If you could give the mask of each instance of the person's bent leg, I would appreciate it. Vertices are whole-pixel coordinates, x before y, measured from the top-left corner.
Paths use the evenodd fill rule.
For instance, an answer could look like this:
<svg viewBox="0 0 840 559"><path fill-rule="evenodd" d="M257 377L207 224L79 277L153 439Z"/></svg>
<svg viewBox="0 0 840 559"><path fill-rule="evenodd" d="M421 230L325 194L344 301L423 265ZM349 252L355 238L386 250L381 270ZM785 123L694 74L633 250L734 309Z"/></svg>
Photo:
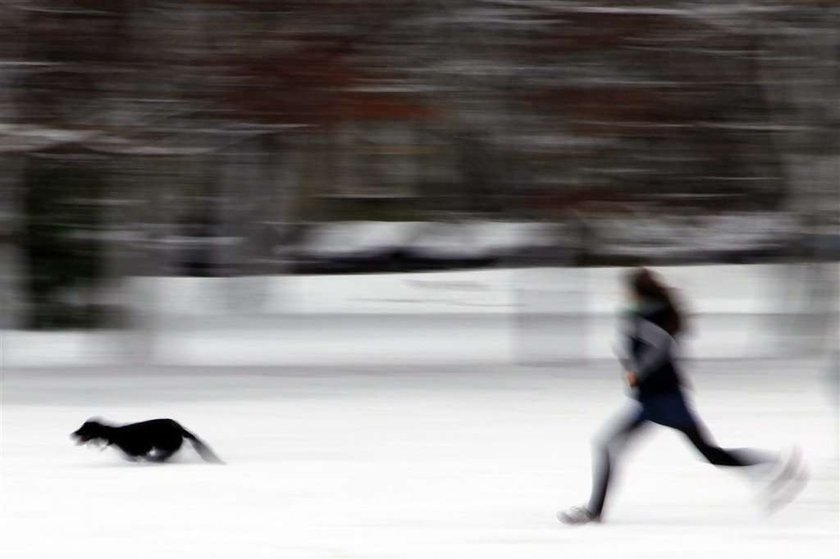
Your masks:
<svg viewBox="0 0 840 559"><path fill-rule="evenodd" d="M777 458L769 453L751 449L725 449L716 445L711 437L701 425L696 424L678 428L689 440L707 461L716 466L743 467L774 462Z"/></svg>

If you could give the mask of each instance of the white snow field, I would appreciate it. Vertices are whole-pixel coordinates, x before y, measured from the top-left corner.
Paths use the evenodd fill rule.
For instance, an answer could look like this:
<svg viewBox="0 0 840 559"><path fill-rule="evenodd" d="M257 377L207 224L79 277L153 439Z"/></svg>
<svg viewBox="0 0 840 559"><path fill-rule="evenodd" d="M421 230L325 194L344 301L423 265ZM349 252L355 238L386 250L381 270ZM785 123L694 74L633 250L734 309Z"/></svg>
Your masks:
<svg viewBox="0 0 840 559"><path fill-rule="evenodd" d="M829 368L823 361L711 360L691 364L698 408L721 445L775 448L798 442L808 461L812 479L798 499L775 515L767 518L756 503L754 487L738 473L709 467L675 433L656 427L628 455L605 524L570 528L556 522L556 509L582 503L589 489L589 438L624 401L616 365L605 360L578 365L532 368L496 365L358 367L144 368L4 369L2 381L2 486L0 526L0 555L3 559L324 558L488 559L593 558L782 558L813 559L838 557L838 424ZM182 450L173 464L154 465L125 462L113 451L74 446L67 435L92 415L123 423L157 417L174 417L207 441L228 464L205 464L189 449Z"/></svg>

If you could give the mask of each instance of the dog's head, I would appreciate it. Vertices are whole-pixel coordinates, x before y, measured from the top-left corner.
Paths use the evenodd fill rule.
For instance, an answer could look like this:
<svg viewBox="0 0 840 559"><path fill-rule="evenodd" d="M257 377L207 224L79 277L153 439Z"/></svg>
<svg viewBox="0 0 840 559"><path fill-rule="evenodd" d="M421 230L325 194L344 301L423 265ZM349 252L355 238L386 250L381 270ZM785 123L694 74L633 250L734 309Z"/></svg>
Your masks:
<svg viewBox="0 0 840 559"><path fill-rule="evenodd" d="M71 437L80 445L98 441L104 439L108 430L108 427L100 421L96 419L90 419L83 424L79 429L71 433Z"/></svg>

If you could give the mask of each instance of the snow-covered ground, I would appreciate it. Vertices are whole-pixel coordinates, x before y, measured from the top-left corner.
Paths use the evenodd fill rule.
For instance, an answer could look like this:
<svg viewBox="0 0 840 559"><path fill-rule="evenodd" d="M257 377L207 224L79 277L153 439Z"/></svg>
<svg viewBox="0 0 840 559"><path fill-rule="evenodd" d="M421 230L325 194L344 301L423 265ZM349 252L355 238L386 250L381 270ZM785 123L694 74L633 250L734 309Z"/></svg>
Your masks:
<svg viewBox="0 0 840 559"><path fill-rule="evenodd" d="M556 523L556 509L583 502L589 489L589 438L624 401L610 342L620 301L620 269L545 269L303 278L155 279L123 286L143 319L135 332L1 332L0 558L226 558L585 558L836 557L838 551L838 362L825 355L795 362L785 345L809 334L830 350L830 316L838 301L809 299L826 277L806 268L732 266L666 268L666 278L686 291L695 327L685 347L701 413L723 445L774 448L800 443L810 465L811 481L798 501L768 519L754 503L754 488L740 475L706 466L677 435L658 428L630 455L606 525L569 529ZM109 448L102 453L73 446L67 435L92 415L122 423L163 416L176 418L208 441L229 464L208 466L187 450L171 465L125 463ZM144 366L124 364L132 353ZM554 363L539 367L516 366L511 363ZM812 319L796 331L803 314ZM815 320L823 329L807 331Z"/></svg>
<svg viewBox="0 0 840 559"><path fill-rule="evenodd" d="M736 361L697 362L692 368L699 410L722 445L775 448L799 442L810 465L811 481L798 500L768 519L754 503L753 487L736 473L707 466L676 434L658 427L629 454L606 524L576 528L560 526L553 515L558 508L583 502L589 485L589 438L612 412L625 402L613 362L549 368L431 366L236 368L4 369L2 392L0 555L3 559L372 558L676 558L835 558L838 552L838 424L825 361ZM121 423L168 415L202 436L229 464L222 466L204 464L188 450L171 465L128 464L112 450L98 451L72 445L68 434L93 414Z"/></svg>

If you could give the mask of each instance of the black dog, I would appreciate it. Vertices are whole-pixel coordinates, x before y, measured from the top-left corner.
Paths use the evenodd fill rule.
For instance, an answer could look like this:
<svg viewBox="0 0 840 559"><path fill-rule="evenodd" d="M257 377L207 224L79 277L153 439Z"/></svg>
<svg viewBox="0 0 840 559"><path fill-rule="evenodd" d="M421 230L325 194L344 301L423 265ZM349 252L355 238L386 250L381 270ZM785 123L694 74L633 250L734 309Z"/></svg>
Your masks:
<svg viewBox="0 0 840 559"><path fill-rule="evenodd" d="M98 443L117 446L129 460L143 459L156 462L163 462L170 458L181 446L185 438L189 440L198 454L207 462L223 463L207 445L172 419L157 419L121 426L109 426L98 420L92 419L87 421L76 431L71 434L78 444Z"/></svg>

